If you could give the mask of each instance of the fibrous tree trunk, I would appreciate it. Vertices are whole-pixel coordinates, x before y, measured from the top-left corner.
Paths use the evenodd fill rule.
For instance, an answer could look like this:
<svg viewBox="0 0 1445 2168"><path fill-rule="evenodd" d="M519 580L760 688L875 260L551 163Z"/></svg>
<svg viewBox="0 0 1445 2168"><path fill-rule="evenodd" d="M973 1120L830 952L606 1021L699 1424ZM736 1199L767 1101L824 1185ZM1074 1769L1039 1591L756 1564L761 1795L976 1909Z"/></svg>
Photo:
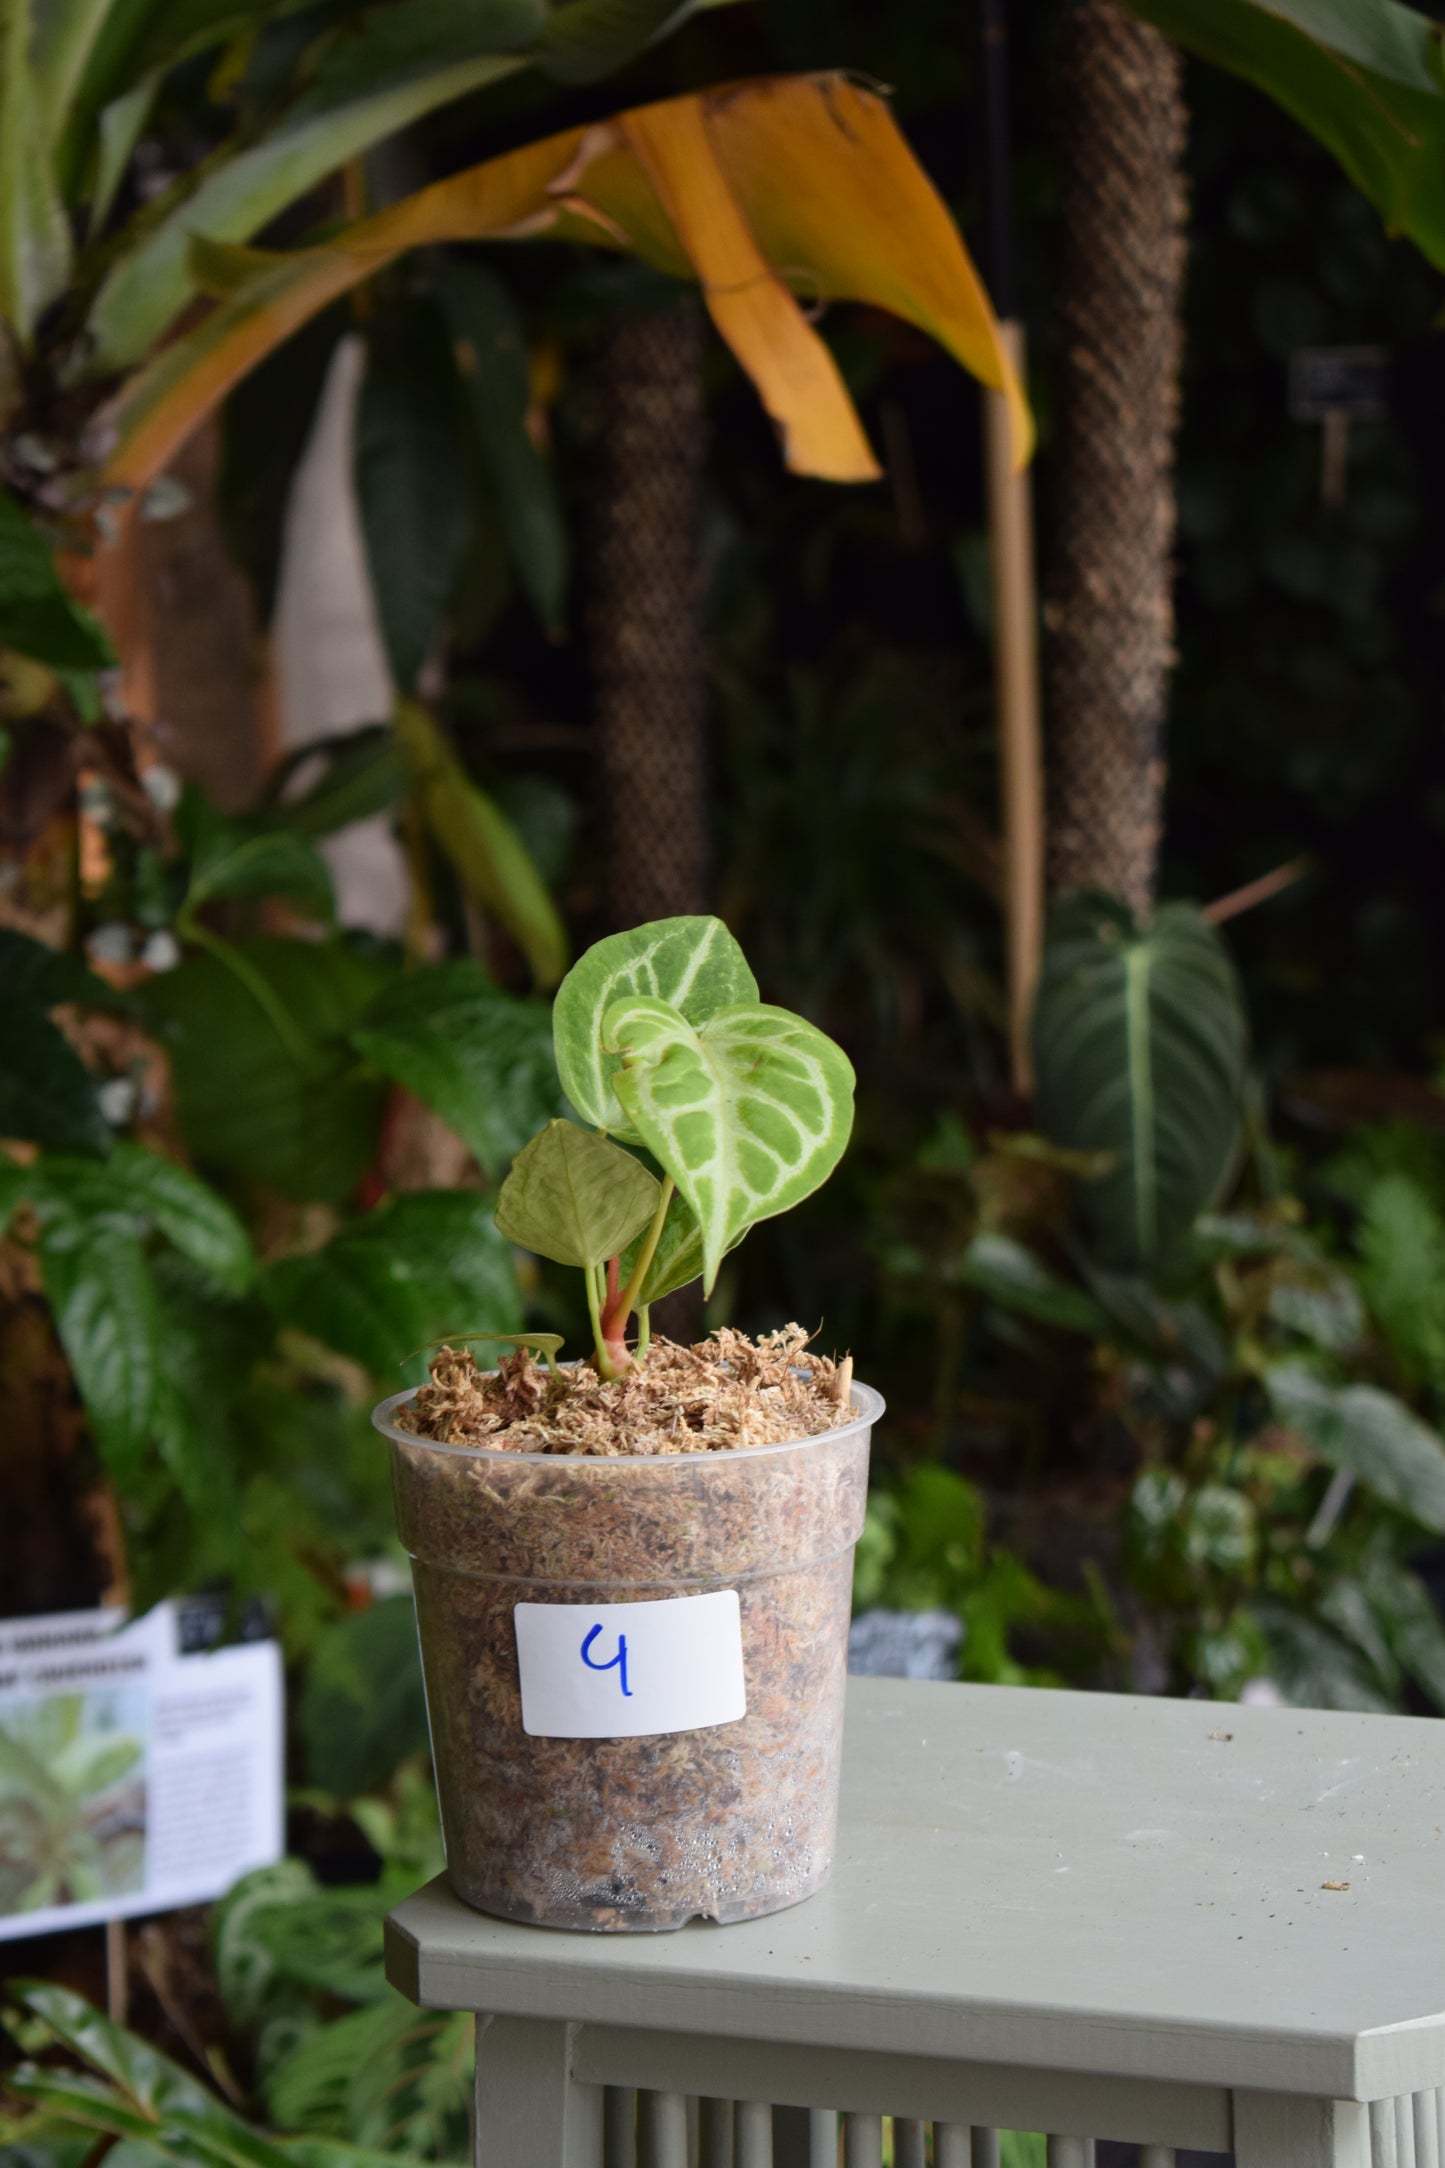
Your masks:
<svg viewBox="0 0 1445 2168"><path fill-rule="evenodd" d="M1145 913L1153 903L1161 835L1165 770L1164 725L1172 649L1173 464L1182 335L1185 211L1182 159L1186 128L1179 56L1158 32L1129 18L1110 0L1073 0L1060 17L1054 91L1062 225L1056 284L1057 453L1045 606L1050 786L1049 872L1054 890L1101 886Z"/></svg>
<svg viewBox="0 0 1445 2168"><path fill-rule="evenodd" d="M709 884L706 730L707 680L704 644L701 497L705 442L701 373L703 321L690 301L644 313L619 315L606 327L596 368L597 504L590 563L589 650L594 680L605 833L608 914L616 928L705 909Z"/></svg>

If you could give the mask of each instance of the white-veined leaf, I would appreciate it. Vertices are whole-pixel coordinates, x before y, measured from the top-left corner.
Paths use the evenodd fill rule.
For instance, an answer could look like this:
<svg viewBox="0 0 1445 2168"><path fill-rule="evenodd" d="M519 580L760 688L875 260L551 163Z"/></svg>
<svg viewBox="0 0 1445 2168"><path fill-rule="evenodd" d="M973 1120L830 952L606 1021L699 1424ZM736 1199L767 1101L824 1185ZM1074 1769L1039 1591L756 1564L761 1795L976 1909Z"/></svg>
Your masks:
<svg viewBox="0 0 1445 2168"><path fill-rule="evenodd" d="M688 1021L696 1024L724 1008L757 1001L758 986L738 944L719 919L699 916L659 920L603 939L592 946L568 973L558 990L553 1011L554 1044L562 1087L575 1109L596 1127L634 1142L645 1141L631 1125L610 1084L621 1057L603 1050L602 1023L608 1009L628 996L651 996L670 1004Z"/></svg>
<svg viewBox="0 0 1445 2168"><path fill-rule="evenodd" d="M753 1003L723 1010L694 1025L665 999L637 998L613 1003L603 1019L603 1045L622 1058L612 1084L630 1122L696 1213L701 1226L705 1292L711 1292L723 1254L755 1223L793 1207L819 1186L839 1161L851 1130L854 1075L845 1054L815 1026L783 1009Z"/></svg>

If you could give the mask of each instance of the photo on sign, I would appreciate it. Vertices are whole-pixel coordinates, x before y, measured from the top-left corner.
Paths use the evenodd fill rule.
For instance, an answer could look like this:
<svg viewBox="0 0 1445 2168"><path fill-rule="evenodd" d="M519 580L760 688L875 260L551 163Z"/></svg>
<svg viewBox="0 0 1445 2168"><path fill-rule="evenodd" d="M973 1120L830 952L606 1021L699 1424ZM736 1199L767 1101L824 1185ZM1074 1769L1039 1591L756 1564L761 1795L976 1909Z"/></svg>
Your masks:
<svg viewBox="0 0 1445 2168"><path fill-rule="evenodd" d="M39 1912L58 1905L84 1904L141 1891L146 1873L148 1688L140 1682L76 1692L0 1699L0 1915Z"/></svg>

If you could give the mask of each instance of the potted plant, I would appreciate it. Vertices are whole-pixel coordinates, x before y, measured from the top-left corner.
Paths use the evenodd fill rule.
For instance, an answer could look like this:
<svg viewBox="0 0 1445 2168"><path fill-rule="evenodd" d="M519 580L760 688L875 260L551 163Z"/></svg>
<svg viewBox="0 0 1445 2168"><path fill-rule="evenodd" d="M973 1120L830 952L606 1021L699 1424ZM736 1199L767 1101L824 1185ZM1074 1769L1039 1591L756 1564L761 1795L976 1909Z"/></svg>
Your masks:
<svg viewBox="0 0 1445 2168"><path fill-rule="evenodd" d="M724 1329L694 1349L648 1338L649 1303L699 1276L710 1292L722 1258L753 1224L807 1197L838 1163L851 1129L853 1073L844 1053L805 1019L763 1004L740 948L717 919L678 917L602 940L570 971L555 1000L554 1039L562 1085L582 1122L552 1120L518 1156L497 1200L497 1227L525 1248L584 1271L594 1344L589 1363L557 1366L558 1337L532 1335L490 1373L450 1347L433 1360L431 1384L384 1401L374 1419L391 1445L400 1535L410 1553L449 1873L457 1894L485 1911L559 1927L648 1930L755 1917L801 1900L827 1879L833 1848L853 1550L863 1522L870 1431L883 1403L842 1364L811 1354L798 1326L753 1340Z"/></svg>

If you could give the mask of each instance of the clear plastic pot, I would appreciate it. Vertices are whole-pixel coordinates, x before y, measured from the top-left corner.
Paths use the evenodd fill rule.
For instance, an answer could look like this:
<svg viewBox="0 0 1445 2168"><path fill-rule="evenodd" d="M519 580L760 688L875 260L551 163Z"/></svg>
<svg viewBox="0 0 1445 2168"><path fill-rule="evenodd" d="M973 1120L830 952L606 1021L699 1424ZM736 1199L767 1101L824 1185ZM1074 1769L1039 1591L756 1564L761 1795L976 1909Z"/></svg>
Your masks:
<svg viewBox="0 0 1445 2168"><path fill-rule="evenodd" d="M545 1456L435 1443L393 1426L404 1393L381 1404L372 1419L390 1444L399 1532L411 1564L449 1880L461 1898L488 1913L560 1928L645 1931L677 1928L698 1915L725 1923L760 1916L802 1900L826 1881L833 1857L854 1546L863 1526L871 1429L884 1406L877 1392L855 1384L852 1423L790 1444L661 1456ZM598 1605L680 1599L723 1590L737 1591L747 1713L731 1721L634 1737L540 1737L524 1729L515 1608L520 1604Z"/></svg>

